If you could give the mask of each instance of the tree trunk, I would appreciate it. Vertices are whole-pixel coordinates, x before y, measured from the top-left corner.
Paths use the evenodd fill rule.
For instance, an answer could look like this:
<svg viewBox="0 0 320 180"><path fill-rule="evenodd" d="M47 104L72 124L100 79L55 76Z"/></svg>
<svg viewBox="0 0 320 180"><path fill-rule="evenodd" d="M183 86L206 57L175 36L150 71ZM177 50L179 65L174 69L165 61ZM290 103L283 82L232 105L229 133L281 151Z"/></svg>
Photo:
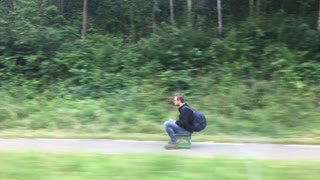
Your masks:
<svg viewBox="0 0 320 180"><path fill-rule="evenodd" d="M87 17L87 0L84 0L83 3L83 18L82 27L81 36L84 40L86 35Z"/></svg>
<svg viewBox="0 0 320 180"><path fill-rule="evenodd" d="M156 20L156 16L158 9L158 0L154 0L153 8L152 13L152 24L153 32L157 31L156 30L157 24Z"/></svg>
<svg viewBox="0 0 320 180"><path fill-rule="evenodd" d="M318 31L320 31L320 0L319 1L319 6L318 13L319 11L318 20Z"/></svg>
<svg viewBox="0 0 320 180"><path fill-rule="evenodd" d="M174 13L173 0L170 0L170 13L171 25L174 26L175 25L174 18Z"/></svg>
<svg viewBox="0 0 320 180"><path fill-rule="evenodd" d="M64 0L60 0L59 6L61 14L62 13L64 12Z"/></svg>
<svg viewBox="0 0 320 180"><path fill-rule="evenodd" d="M13 8L15 8L17 3L16 0L12 0L12 4Z"/></svg>
<svg viewBox="0 0 320 180"><path fill-rule="evenodd" d="M252 16L253 16L254 8L254 0L249 0L249 15Z"/></svg>
<svg viewBox="0 0 320 180"><path fill-rule="evenodd" d="M256 5L256 14L259 15L260 15L260 12L261 0L257 0Z"/></svg>
<svg viewBox="0 0 320 180"><path fill-rule="evenodd" d="M187 0L188 15L186 16L188 16L187 19L187 25L190 26L191 26L192 22L191 24L192 9L192 0Z"/></svg>
<svg viewBox="0 0 320 180"><path fill-rule="evenodd" d="M218 19L218 29L219 35L222 35L222 13L221 4L221 0L217 0L217 5Z"/></svg>

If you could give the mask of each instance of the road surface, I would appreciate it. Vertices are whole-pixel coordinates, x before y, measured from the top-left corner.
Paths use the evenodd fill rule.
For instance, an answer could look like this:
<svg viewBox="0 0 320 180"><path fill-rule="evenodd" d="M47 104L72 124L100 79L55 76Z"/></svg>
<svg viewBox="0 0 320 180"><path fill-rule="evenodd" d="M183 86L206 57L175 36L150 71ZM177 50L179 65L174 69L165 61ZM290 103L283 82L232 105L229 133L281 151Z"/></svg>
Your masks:
<svg viewBox="0 0 320 180"><path fill-rule="evenodd" d="M212 157L222 156L246 158L271 159L276 159L299 160L303 159L308 160L320 160L320 145L291 145L269 144L247 143L223 143L201 142L192 142L192 149L165 150L164 145L168 142L160 141L146 141L124 140L94 139L0 139L0 151L38 151L61 152L80 152L91 153L93 152L98 153L117 154L121 153L130 154L134 153L145 154L173 154L197 156Z"/></svg>

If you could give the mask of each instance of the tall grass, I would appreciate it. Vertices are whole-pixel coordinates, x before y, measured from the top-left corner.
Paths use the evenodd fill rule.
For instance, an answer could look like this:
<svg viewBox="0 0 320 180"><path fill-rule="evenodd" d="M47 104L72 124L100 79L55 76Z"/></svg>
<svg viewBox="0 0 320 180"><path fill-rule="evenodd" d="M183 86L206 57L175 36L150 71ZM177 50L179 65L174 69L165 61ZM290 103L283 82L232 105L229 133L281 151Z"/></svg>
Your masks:
<svg viewBox="0 0 320 180"><path fill-rule="evenodd" d="M177 107L173 106L171 94L168 94L151 86L146 91L140 90L131 90L115 93L111 93L105 97L97 99L89 98L75 99L69 96L56 98L47 98L38 94L33 98L26 98L19 96L14 97L4 92L1 92L0 100L1 104L0 109L0 130L18 129L37 130L46 130L50 131L59 130L72 130L85 133L133 133L164 134L162 123L169 118L177 119L178 115ZM307 136L320 136L320 121L319 123L320 111L319 96L316 91L299 91L276 87L272 84L265 83L263 84L256 84L249 86L242 84L227 88L216 87L191 94L186 90L187 102L193 107L203 112L206 116L208 120L208 126L201 134L216 135L257 136L276 137Z"/></svg>

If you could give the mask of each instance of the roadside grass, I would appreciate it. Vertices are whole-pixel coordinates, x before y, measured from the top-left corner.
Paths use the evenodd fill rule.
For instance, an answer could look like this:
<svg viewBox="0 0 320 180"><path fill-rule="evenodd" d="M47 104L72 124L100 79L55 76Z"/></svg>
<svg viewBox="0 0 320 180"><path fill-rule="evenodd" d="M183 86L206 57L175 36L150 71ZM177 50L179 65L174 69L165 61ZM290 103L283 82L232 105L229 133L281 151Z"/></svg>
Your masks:
<svg viewBox="0 0 320 180"><path fill-rule="evenodd" d="M30 130L13 129L9 130L4 130L0 131L0 138L32 138L65 139L127 139L138 140L145 141L143 140L167 141L169 140L167 135L163 130L163 133L154 134L136 133L87 133L79 131L71 130L58 130L54 131L44 130ZM220 134L216 135L210 135L202 133L195 133L192 137L192 142L205 142L228 143L262 143L285 144L309 144L320 145L320 136L286 137L272 138L268 137L250 136L236 136Z"/></svg>
<svg viewBox="0 0 320 180"><path fill-rule="evenodd" d="M151 88L150 91L125 91L117 93L113 93L106 97L97 99L90 98L74 99L70 96L50 98L39 95L32 98L23 97L23 92L14 96L0 90L0 137L5 138L98 138L125 139L150 140L169 140L163 128L163 122L169 119L177 119L178 115L177 107L172 105L172 96ZM216 87L208 90L208 94L188 96L188 102L193 107L201 111L207 116L208 126L203 132L194 134L193 141L230 142L292 143L297 144L320 144L320 108L318 91L293 91L283 88L277 88L267 83L257 86L249 87L242 85L230 88Z"/></svg>
<svg viewBox="0 0 320 180"><path fill-rule="evenodd" d="M235 180L258 179L273 180L277 179L286 180L298 179L309 180L317 180L320 176L320 161L295 161L273 160L242 159L229 157L204 158L187 156L161 155L130 154L124 155L107 154L63 153L27 152L0 152L0 179L7 180L14 180L35 179L39 180L58 179L64 180L87 179L99 179L118 180L137 179L168 180L208 179L223 180L230 179Z"/></svg>

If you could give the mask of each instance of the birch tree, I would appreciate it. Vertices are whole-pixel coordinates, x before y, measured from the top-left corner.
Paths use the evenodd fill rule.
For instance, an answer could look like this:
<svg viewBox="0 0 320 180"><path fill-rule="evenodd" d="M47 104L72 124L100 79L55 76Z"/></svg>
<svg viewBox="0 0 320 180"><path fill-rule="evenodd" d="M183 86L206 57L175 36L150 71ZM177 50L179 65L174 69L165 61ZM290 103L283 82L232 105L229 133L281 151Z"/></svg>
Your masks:
<svg viewBox="0 0 320 180"><path fill-rule="evenodd" d="M320 0L319 0L319 4L318 13L318 31L320 31Z"/></svg>
<svg viewBox="0 0 320 180"><path fill-rule="evenodd" d="M260 13L261 0L249 0L249 14L250 16L259 15Z"/></svg>
<svg viewBox="0 0 320 180"><path fill-rule="evenodd" d="M218 29L219 35L222 35L222 13L221 4L221 0L217 0L217 6L218 20Z"/></svg>
<svg viewBox="0 0 320 180"><path fill-rule="evenodd" d="M173 0L170 0L170 13L171 25L174 26L175 25L174 16L174 11Z"/></svg>
<svg viewBox="0 0 320 180"><path fill-rule="evenodd" d="M192 22L191 24L192 9L192 0L187 0L187 5L188 13L187 17L188 15L187 20L187 25L190 26L191 26Z"/></svg>
<svg viewBox="0 0 320 180"><path fill-rule="evenodd" d="M87 2L89 1L85 0L83 2L83 17L82 26L81 37L84 39L86 35L87 17Z"/></svg>

